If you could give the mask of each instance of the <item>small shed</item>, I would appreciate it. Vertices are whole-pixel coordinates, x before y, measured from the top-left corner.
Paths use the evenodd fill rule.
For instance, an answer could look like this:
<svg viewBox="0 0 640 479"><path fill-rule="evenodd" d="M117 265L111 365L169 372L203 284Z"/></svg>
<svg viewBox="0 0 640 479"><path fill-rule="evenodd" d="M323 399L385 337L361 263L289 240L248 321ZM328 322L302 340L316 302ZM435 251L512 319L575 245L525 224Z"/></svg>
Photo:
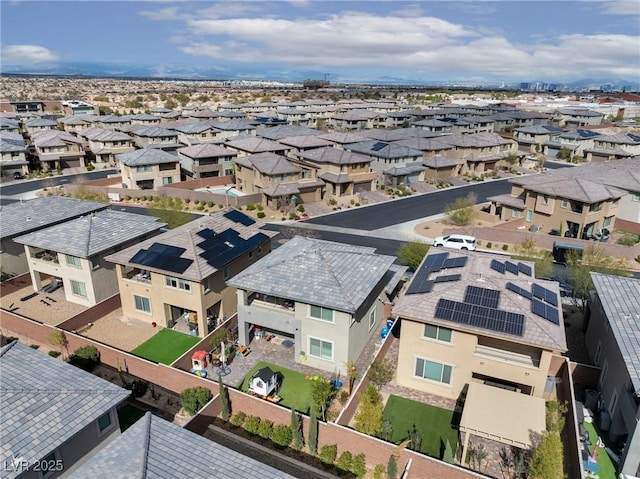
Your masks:
<svg viewBox="0 0 640 479"><path fill-rule="evenodd" d="M277 375L269 367L265 367L258 370L251 378L248 389L253 393L262 396L269 396L275 393L277 388Z"/></svg>
<svg viewBox="0 0 640 479"><path fill-rule="evenodd" d="M192 356L192 368L195 370L205 370L208 365L208 354L205 350L200 350L194 352Z"/></svg>

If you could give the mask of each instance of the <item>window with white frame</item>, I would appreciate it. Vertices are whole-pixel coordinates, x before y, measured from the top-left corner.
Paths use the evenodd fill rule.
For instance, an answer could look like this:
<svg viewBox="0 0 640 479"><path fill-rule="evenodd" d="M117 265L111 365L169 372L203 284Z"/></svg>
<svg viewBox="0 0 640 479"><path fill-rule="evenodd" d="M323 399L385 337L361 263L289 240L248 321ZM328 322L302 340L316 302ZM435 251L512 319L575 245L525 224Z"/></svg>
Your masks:
<svg viewBox="0 0 640 479"><path fill-rule="evenodd" d="M322 359L329 360L333 360L333 342L329 341L322 340L317 338L309 337L309 355L315 357Z"/></svg>
<svg viewBox="0 0 640 479"><path fill-rule="evenodd" d="M134 301L134 305L136 310L147 313L151 313L150 301L149 298L143 297L144 296L133 295Z"/></svg>
<svg viewBox="0 0 640 479"><path fill-rule="evenodd" d="M165 282L166 286L187 291L191 291L191 281L169 276L165 276Z"/></svg>
<svg viewBox="0 0 640 479"><path fill-rule="evenodd" d="M448 328L427 324L425 324L423 334L425 338L431 339L443 342L450 343L452 342L452 330Z"/></svg>
<svg viewBox="0 0 640 479"><path fill-rule="evenodd" d="M569 204L568 200L566 199L562 199L561 203L561 207L563 208L567 208Z"/></svg>
<svg viewBox="0 0 640 479"><path fill-rule="evenodd" d="M416 376L422 378L446 384L451 384L452 376L452 367L441 363L420 358L416 358L415 373Z"/></svg>
<svg viewBox="0 0 640 479"><path fill-rule="evenodd" d="M70 255L65 255L66 257L66 264L69 265L77 267L81 267L81 260L79 257Z"/></svg>
<svg viewBox="0 0 640 479"><path fill-rule="evenodd" d="M370 312L369 319L369 326L368 330L371 331L371 329L375 326L376 322L376 312L375 308Z"/></svg>
<svg viewBox="0 0 640 479"><path fill-rule="evenodd" d="M512 209L511 212L511 217L515 219L516 218L518 218L518 210L514 209Z"/></svg>
<svg viewBox="0 0 640 479"><path fill-rule="evenodd" d="M74 280L70 281L71 285L72 293L77 296L79 296L85 298L87 297L85 283L76 281Z"/></svg>
<svg viewBox="0 0 640 479"><path fill-rule="evenodd" d="M172 184L173 182L173 178L171 177L162 177L162 184L164 185L168 184Z"/></svg>
<svg viewBox="0 0 640 479"><path fill-rule="evenodd" d="M313 318L329 322L334 322L334 310L330 309L319 306L313 305L309 305L309 316Z"/></svg>

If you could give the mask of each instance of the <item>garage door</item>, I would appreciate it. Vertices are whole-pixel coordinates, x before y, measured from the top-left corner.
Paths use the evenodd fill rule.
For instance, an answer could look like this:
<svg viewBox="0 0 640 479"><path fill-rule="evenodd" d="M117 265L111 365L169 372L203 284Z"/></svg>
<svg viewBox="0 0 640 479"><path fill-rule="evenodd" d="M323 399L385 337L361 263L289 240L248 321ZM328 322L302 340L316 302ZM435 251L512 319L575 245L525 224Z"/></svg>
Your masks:
<svg viewBox="0 0 640 479"><path fill-rule="evenodd" d="M371 182L369 181L370 182L355 183L354 186L354 193L357 193L371 191Z"/></svg>

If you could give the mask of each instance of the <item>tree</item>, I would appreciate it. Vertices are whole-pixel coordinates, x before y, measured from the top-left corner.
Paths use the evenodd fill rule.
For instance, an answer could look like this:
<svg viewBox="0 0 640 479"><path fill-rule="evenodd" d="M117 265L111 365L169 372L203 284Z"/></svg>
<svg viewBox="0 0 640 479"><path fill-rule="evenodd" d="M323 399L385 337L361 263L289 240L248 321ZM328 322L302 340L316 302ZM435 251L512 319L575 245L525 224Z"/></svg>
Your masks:
<svg viewBox="0 0 640 479"><path fill-rule="evenodd" d="M221 416L224 421L228 421L231 413L230 400L228 391L222 380L222 376L218 374L218 385L221 402Z"/></svg>
<svg viewBox="0 0 640 479"><path fill-rule="evenodd" d="M382 399L378 391L373 384L369 384L360 403L354 419L355 423L354 428L358 431L365 434L373 436L379 435L382 430L382 422L383 408Z"/></svg>
<svg viewBox="0 0 640 479"><path fill-rule="evenodd" d="M292 433L292 447L297 450L300 450L303 446L303 442L304 442L301 425L299 417L296 411L292 407L291 412L291 422L290 426Z"/></svg>
<svg viewBox="0 0 640 479"><path fill-rule="evenodd" d="M566 403L567 402L549 401L546 406L546 426L548 431L560 433L564 427L566 414L568 410Z"/></svg>
<svg viewBox="0 0 640 479"><path fill-rule="evenodd" d="M420 451L422 446L423 438L422 432L418 429L414 422L412 429L408 431L409 435L408 436L410 441L409 448L415 451Z"/></svg>
<svg viewBox="0 0 640 479"><path fill-rule="evenodd" d="M397 475L397 459L396 455L391 455L389 458L387 465L387 475L389 479L396 479Z"/></svg>
<svg viewBox="0 0 640 479"><path fill-rule="evenodd" d="M348 387L349 396L352 393L354 385L358 378L358 375L356 367L356 363L353 359L349 359L346 363L347 375L349 380Z"/></svg>
<svg viewBox="0 0 640 479"><path fill-rule="evenodd" d="M429 245L421 241L410 241L402 244L396 255L400 263L409 266L410 269L416 270L429 250Z"/></svg>
<svg viewBox="0 0 640 479"><path fill-rule="evenodd" d="M182 407L188 414L194 415L211 400L212 394L210 390L204 387L194 387L185 389L181 392L180 396Z"/></svg>
<svg viewBox="0 0 640 479"><path fill-rule="evenodd" d="M64 350L68 347L68 342L66 337L63 331L56 329L54 329L50 334L47 339L50 344L54 346L58 346L64 359Z"/></svg>
<svg viewBox="0 0 640 479"><path fill-rule="evenodd" d="M454 464L455 460L450 442L447 440L445 445L445 449L443 457L443 461L448 463L450 464Z"/></svg>
<svg viewBox="0 0 640 479"><path fill-rule="evenodd" d="M312 391L313 407L315 411L323 421L326 421L326 413L329 404L334 394L334 390L333 386L329 381L323 380L319 380L315 381L312 381Z"/></svg>
<svg viewBox="0 0 640 479"><path fill-rule="evenodd" d="M318 421L316 416L315 409L312 409L309 421L309 425L307 441L308 446L310 451L313 455L317 454L318 429Z"/></svg>
<svg viewBox="0 0 640 479"><path fill-rule="evenodd" d="M395 370L394 364L389 360L374 360L370 366L369 375L370 382L375 386L378 392L384 385L389 383L393 378Z"/></svg>
<svg viewBox="0 0 640 479"><path fill-rule="evenodd" d="M475 194L471 193L466 197L459 197L452 203L446 204L444 208L444 212L452 223L458 226L462 226L470 224L476 217L477 213L474 207L477 201L477 198Z"/></svg>
<svg viewBox="0 0 640 479"><path fill-rule="evenodd" d="M566 147L561 147L556 156L558 159L569 160L570 160L572 155L572 151L570 148Z"/></svg>
<svg viewBox="0 0 640 479"><path fill-rule="evenodd" d="M563 479L563 447L559 432L546 431L542 436L529 465L529 477L532 479Z"/></svg>

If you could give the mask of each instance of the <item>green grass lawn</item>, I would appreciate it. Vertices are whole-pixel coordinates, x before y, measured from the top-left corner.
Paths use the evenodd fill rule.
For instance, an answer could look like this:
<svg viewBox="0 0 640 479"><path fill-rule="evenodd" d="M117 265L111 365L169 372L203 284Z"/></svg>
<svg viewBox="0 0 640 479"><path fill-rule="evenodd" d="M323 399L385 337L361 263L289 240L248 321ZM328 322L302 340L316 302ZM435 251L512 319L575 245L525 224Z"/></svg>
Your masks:
<svg viewBox="0 0 640 479"><path fill-rule="evenodd" d="M149 360L164 364L169 365L188 350L199 342L200 338L196 336L192 336L169 329L163 329L148 340L133 350L131 353Z"/></svg>
<svg viewBox="0 0 640 479"><path fill-rule="evenodd" d="M286 407L294 409L301 413L308 414L313 403L312 394L311 381L305 380L305 375L296 371L265 362L260 361L254 366L238 385L238 389L246 392L249 384L249 380L256 371L264 367L268 367L278 374L279 391L277 393L282 399L279 404Z"/></svg>
<svg viewBox="0 0 640 479"><path fill-rule="evenodd" d="M121 431L123 432L145 415L145 411L137 407L130 404L126 404L118 410L118 415Z"/></svg>
<svg viewBox="0 0 640 479"><path fill-rule="evenodd" d="M449 441L453 453L455 454L457 444L458 432L452 425L453 416L455 412L391 395L388 400L383 413L383 419L390 420L393 427L391 441L398 443L408 438L414 424L423 436L421 452L440 459L443 455L446 442Z"/></svg>
<svg viewBox="0 0 640 479"><path fill-rule="evenodd" d="M598 475L600 479L616 479L616 468L611 458L607 453L604 448L598 448L597 455L597 464L599 468ZM584 426L588 433L591 444L590 452L593 452L593 447L597 441L598 433L592 423L584 422ZM609 439L601 436L605 443Z"/></svg>

